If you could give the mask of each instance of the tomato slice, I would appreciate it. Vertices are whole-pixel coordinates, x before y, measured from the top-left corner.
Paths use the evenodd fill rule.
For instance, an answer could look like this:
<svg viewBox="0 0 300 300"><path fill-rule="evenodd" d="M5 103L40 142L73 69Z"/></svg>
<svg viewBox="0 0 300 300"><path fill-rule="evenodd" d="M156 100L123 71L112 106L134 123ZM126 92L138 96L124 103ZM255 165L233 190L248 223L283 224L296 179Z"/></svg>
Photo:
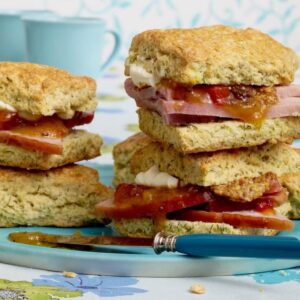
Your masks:
<svg viewBox="0 0 300 300"><path fill-rule="evenodd" d="M248 215L245 213L233 212L210 212L198 210L187 209L173 213L167 218L175 220L196 221L219 223L224 223L229 224L236 227L242 227L265 228L279 230L292 230L294 226L293 222L287 219L270 216L266 216L262 214Z"/></svg>
<svg viewBox="0 0 300 300"><path fill-rule="evenodd" d="M198 205L209 201L209 194L198 187L192 186L188 186L175 189L159 188L154 188L136 185L134 184L120 184L116 191L114 201L111 199L101 202L96 207L96 214L103 214L110 218L116 218L114 219L126 218L152 217L159 214L173 212L181 209Z"/></svg>
<svg viewBox="0 0 300 300"><path fill-rule="evenodd" d="M214 104L220 105L224 104L224 99L228 98L230 94L230 91L228 87L224 86L209 86L205 88L206 90L209 94Z"/></svg>

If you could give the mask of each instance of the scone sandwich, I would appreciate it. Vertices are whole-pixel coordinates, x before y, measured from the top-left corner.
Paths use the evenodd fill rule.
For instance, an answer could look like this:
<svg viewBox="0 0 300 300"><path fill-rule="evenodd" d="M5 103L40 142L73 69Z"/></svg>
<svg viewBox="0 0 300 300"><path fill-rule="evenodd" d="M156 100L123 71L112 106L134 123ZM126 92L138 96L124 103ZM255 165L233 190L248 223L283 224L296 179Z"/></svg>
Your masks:
<svg viewBox="0 0 300 300"><path fill-rule="evenodd" d="M102 142L98 135L89 133L83 130L77 130L73 127L89 123L93 120L94 112L96 108L96 85L94 80L88 77L76 77L62 70L46 66L28 63L8 62L0 62L0 165L30 169L49 169L85 159L89 159L99 155Z"/></svg>
<svg viewBox="0 0 300 300"><path fill-rule="evenodd" d="M281 230L289 230L293 229L293 223L286 218L291 208L288 199L288 192L279 182L278 177L286 173L297 172L300 168L300 158L296 151L286 144L267 144L250 148L230 150L224 150L213 153L183 154L175 150L173 146L168 146L152 141L148 138L147 145L142 147L136 142L138 149L132 149L126 166L118 170L127 175L122 177L125 183L118 184L113 198L99 203L96 207L97 215L111 218L117 231L123 235L135 237L147 237L154 236L157 231L171 234L212 233L237 234L250 234L271 235ZM128 152L128 147L132 147L132 139L136 140L138 135L116 146L115 154L120 160L126 161L125 157ZM120 175L116 174L117 182ZM145 139L144 135L139 137Z"/></svg>
<svg viewBox="0 0 300 300"><path fill-rule="evenodd" d="M99 182L97 171L88 167L76 165L71 165L46 171L30 171L8 168L0 168L0 227L27 226L44 226L77 227L102 222L94 216L94 205L112 195L112 189L105 186Z"/></svg>
<svg viewBox="0 0 300 300"><path fill-rule="evenodd" d="M149 30L136 35L133 39L125 65L125 74L130 77L125 81L125 89L129 96L134 98L138 107L139 123L141 130L158 141L172 145L179 151L185 153L194 153L253 146L265 143L289 142L300 137L300 86L291 84L299 64L299 58L291 49L287 48L267 35L254 29L238 29L220 25L189 29Z"/></svg>

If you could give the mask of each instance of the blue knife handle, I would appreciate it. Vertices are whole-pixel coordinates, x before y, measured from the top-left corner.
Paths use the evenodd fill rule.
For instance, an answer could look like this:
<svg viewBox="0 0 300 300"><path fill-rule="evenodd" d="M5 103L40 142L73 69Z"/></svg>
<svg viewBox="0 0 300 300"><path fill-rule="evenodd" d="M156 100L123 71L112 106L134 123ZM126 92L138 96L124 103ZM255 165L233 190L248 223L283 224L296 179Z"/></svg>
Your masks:
<svg viewBox="0 0 300 300"><path fill-rule="evenodd" d="M299 239L292 237L262 236L246 236L224 235L200 234L195 234L193 235L177 236L175 243L175 250L184 254L195 256L213 256L236 257L274 258L295 259L300 259L300 243Z"/></svg>

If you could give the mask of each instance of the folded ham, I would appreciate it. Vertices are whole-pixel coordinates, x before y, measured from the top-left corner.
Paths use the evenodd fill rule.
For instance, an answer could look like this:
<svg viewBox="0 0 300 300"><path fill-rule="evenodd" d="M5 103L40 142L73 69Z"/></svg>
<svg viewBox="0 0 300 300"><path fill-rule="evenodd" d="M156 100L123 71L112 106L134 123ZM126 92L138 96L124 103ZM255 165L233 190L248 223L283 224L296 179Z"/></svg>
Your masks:
<svg viewBox="0 0 300 300"><path fill-rule="evenodd" d="M237 116L233 116L230 112L226 111L220 106L214 104L210 99L209 94L205 95L201 103L191 103L183 100L173 99L172 96L172 90L169 88L161 88L157 89L153 87L148 87L140 89L135 86L131 79L127 79L125 82L125 90L129 96L135 99L137 106L143 108L158 112L163 118L165 122L170 125L182 125L194 122L194 123L213 121L217 118L230 119L239 119ZM278 103L270 107L266 117L270 119L291 116L300 116L300 85L277 86L276 88L278 99Z"/></svg>

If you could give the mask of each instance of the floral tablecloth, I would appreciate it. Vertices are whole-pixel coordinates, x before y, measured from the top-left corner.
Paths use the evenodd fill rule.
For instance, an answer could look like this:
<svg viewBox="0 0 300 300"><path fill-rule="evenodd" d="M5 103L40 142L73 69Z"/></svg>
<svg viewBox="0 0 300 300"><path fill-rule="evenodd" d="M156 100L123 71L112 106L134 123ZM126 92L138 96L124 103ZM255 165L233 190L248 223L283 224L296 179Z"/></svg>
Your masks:
<svg viewBox="0 0 300 300"><path fill-rule="evenodd" d="M213 300L220 299L224 300L239 299L265 299L280 300L286 298L290 300L298 300L300 293L300 268L283 271L278 271L249 275L218 277L186 278L144 278L122 277L98 276L78 275L73 278L66 277L61 273L56 273L39 270L30 269L0 264L0 299L6 299L23 300L27 299L42 300L62 299L66 298L75 299L98 299L109 298L125 300L130 299L150 300L159 299L200 299ZM189 290L193 284L199 284L205 288L204 294L192 294Z"/></svg>

